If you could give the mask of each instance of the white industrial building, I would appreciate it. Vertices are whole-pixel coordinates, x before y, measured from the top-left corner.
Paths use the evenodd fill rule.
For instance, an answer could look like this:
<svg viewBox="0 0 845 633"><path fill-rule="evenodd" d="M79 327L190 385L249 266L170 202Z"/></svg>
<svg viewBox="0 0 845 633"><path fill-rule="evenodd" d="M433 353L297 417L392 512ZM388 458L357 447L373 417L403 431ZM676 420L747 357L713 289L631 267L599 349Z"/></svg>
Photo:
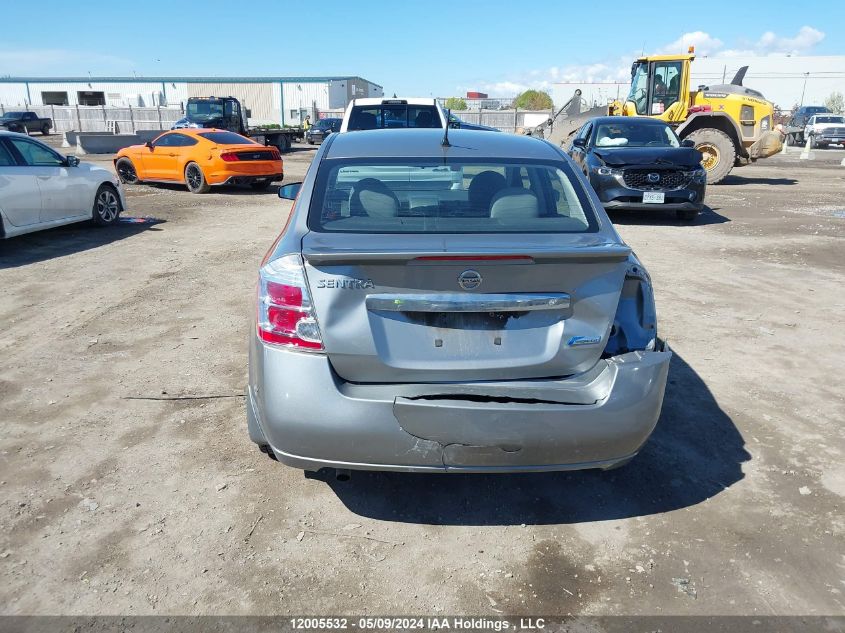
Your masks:
<svg viewBox="0 0 845 633"><path fill-rule="evenodd" d="M298 125L305 116L315 110L342 110L352 98L383 96L383 87L357 76L337 77L67 77L0 77L0 103L6 109L30 106L48 106L179 107L191 96L235 96L249 112L250 122L255 124L268 123Z"/></svg>
<svg viewBox="0 0 845 633"><path fill-rule="evenodd" d="M743 84L762 93L767 99L787 112L794 104L813 105L823 105L826 98L835 91L845 94L845 56L803 56L774 55L770 56L731 56L697 57L691 64L691 88L701 85L711 85L730 82L739 68L749 66ZM553 84L552 95L555 105L560 107L571 98L576 88L582 89L582 96L589 105L604 105L617 98L624 99L628 93L631 82L627 79L616 82L563 82ZM627 69L619 74L627 76Z"/></svg>

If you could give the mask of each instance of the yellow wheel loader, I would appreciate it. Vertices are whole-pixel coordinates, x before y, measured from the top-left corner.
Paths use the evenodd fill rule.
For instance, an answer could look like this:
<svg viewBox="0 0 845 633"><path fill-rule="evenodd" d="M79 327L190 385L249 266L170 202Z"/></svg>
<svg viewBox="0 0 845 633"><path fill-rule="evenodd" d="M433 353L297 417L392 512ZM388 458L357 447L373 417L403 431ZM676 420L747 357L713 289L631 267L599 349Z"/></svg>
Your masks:
<svg viewBox="0 0 845 633"><path fill-rule="evenodd" d="M630 93L624 101L615 101L607 107L585 109L580 91L544 124L530 132L534 135L540 135L563 146L589 117L605 115L646 116L662 120L673 126L680 139L691 138L702 155L702 164L707 171L709 184L718 183L728 175L733 167L773 155L782 149L783 135L774 129L774 106L758 92L742 85L748 66L740 69L730 84L690 87L690 66L695 57L691 47L688 54L640 57L632 64Z"/></svg>

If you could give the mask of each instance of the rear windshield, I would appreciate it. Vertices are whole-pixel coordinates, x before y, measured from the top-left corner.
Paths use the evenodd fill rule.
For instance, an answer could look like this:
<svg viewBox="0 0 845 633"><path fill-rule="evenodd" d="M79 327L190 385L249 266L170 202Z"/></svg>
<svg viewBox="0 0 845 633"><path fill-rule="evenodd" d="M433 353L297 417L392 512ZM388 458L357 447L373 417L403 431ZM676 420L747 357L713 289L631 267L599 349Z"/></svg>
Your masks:
<svg viewBox="0 0 845 633"><path fill-rule="evenodd" d="M368 233L563 233L597 231L598 225L583 188L567 165L536 162L505 162L480 160L471 162L407 160L331 159L321 165L309 213L309 227L314 231Z"/></svg>
<svg viewBox="0 0 845 633"><path fill-rule="evenodd" d="M200 133L199 136L217 144L223 145L238 144L257 144L253 140L232 132L223 131L217 132Z"/></svg>
<svg viewBox="0 0 845 633"><path fill-rule="evenodd" d="M443 128L436 105L428 106L396 104L383 104L371 106L353 106L349 120L348 131L390 128Z"/></svg>

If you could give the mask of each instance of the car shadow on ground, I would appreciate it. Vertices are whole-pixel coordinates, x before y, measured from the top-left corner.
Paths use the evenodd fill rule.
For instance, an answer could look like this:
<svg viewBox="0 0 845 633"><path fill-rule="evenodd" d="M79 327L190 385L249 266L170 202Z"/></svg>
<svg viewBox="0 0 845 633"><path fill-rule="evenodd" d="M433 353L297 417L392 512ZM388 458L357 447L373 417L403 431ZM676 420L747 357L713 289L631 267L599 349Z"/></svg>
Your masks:
<svg viewBox="0 0 845 633"><path fill-rule="evenodd" d="M695 370L675 353L672 361L662 413L654 434L637 457L625 467L611 471L583 471L508 475L412 474L354 471L350 481L337 481L329 470L310 476L323 480L349 510L361 516L387 521L425 524L477 526L481 525L564 524L620 519L656 514L689 507L713 497L743 478L742 464L750 459L742 436Z"/></svg>
<svg viewBox="0 0 845 633"><path fill-rule="evenodd" d="M694 221L686 221L678 219L674 211L668 211L657 209L653 211L632 210L628 211L622 210L607 210L608 215L614 224L623 225L651 225L693 227L730 222L729 218L718 213L718 208L712 208L705 205Z"/></svg>
<svg viewBox="0 0 845 633"><path fill-rule="evenodd" d="M282 183L279 181L273 183L265 189L256 190L247 185L218 185L212 186L209 192L210 194L233 195L239 196L270 195L277 196L279 187ZM132 187L144 187L149 186L157 189L183 193L188 194L190 193L184 184L174 183L141 183ZM208 194L190 194L192 195L203 196Z"/></svg>
<svg viewBox="0 0 845 633"><path fill-rule="evenodd" d="M0 241L0 269L12 268L73 254L106 245L148 231L162 231L158 226L166 221L154 218L132 217L121 217L119 222L111 226L97 227L88 222L82 222L14 237Z"/></svg>
<svg viewBox="0 0 845 633"><path fill-rule="evenodd" d="M779 186L780 185L795 185L798 181L792 178L774 177L776 178L756 177L746 177L739 175L731 174L721 181L718 186L724 186L747 185L758 184Z"/></svg>

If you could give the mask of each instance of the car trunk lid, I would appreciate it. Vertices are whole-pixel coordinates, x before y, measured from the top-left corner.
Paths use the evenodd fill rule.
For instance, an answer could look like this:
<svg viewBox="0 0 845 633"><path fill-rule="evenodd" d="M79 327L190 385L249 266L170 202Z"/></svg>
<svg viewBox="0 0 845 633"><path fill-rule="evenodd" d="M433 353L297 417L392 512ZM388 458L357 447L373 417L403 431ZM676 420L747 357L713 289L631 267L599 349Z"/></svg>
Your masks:
<svg viewBox="0 0 845 633"><path fill-rule="evenodd" d="M624 279L629 247L598 234L521 234L518 240L507 234L448 234L366 235L366 248L361 248L361 234L309 232L303 239L302 250L309 287L329 360L340 377L353 382L443 382L564 376L586 371L599 360L609 332Z"/></svg>

